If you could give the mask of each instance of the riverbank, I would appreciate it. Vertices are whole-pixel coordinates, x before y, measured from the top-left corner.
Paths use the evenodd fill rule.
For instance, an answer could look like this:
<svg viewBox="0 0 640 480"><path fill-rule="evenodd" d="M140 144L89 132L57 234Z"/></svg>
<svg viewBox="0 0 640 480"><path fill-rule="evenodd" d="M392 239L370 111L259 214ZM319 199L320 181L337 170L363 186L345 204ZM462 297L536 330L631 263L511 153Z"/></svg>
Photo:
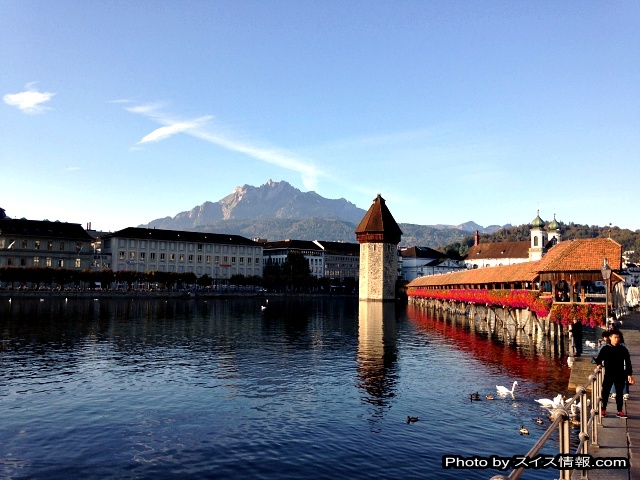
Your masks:
<svg viewBox="0 0 640 480"><path fill-rule="evenodd" d="M354 298L358 295L327 293L273 292L238 291L227 290L219 291L155 291L133 290L39 290L0 290L0 298L19 298L23 299L36 298L94 298L107 299L130 298L148 298L152 299L175 298L191 299L204 298L220 298L285 297L342 298Z"/></svg>

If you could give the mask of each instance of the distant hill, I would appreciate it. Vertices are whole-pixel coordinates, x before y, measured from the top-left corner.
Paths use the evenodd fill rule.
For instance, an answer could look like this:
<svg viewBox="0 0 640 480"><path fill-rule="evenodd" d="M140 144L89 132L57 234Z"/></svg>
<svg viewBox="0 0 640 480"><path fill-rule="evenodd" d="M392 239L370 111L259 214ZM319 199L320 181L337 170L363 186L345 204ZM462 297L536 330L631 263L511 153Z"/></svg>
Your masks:
<svg viewBox="0 0 640 480"><path fill-rule="evenodd" d="M164 217L139 226L141 227L236 234L251 238L257 237L272 240L292 239L355 242L355 228L367 212L343 198L335 200L322 197L315 192L302 192L285 181L275 182L270 180L260 187L244 185L215 203L208 201L188 211L179 213L173 217ZM502 227L498 226L484 227L472 222L459 225L442 225L428 226L409 224L399 224L403 231L402 245L439 247L459 241L478 230L482 233L490 233Z"/></svg>

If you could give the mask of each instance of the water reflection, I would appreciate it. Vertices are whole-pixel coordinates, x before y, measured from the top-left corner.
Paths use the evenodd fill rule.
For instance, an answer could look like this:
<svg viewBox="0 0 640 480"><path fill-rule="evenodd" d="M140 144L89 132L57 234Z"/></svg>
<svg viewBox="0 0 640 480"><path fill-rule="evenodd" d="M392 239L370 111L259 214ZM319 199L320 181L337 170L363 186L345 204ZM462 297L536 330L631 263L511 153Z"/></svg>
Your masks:
<svg viewBox="0 0 640 480"><path fill-rule="evenodd" d="M443 472L440 468L442 454L523 454L531 447L513 426L528 422L539 413L539 406L523 396L517 407L505 402L475 402L469 411L468 392L503 384L504 375L529 378L529 388L553 391L563 375L552 356L535 346L506 346L494 338L472 333L455 319L434 319L422 312L386 303L351 300L271 298L267 310L261 310L261 299L223 300L121 300L40 299L8 302L0 299L0 478L229 478L404 478L458 478L460 472ZM469 471L465 478L488 479L493 472ZM426 420L407 425L407 415L418 415Z"/></svg>
<svg viewBox="0 0 640 480"><path fill-rule="evenodd" d="M407 306L407 317L418 325L421 330L444 337L459 349L471 353L475 359L497 371L501 371L510 377L527 379L543 385L544 389L553 392L564 392L567 388L567 383L570 372L559 357L554 354L559 350L553 340L542 336L532 337L520 331L514 336L507 335L500 329L493 332L479 330L466 317L447 313L435 316L427 310L411 306Z"/></svg>
<svg viewBox="0 0 640 480"><path fill-rule="evenodd" d="M358 367L359 387L367 394L362 397L363 401L376 407L371 413L372 420L381 417L390 405L390 399L394 397L397 380L396 364L397 360L397 330L395 304L387 302L375 302L359 301L358 332Z"/></svg>

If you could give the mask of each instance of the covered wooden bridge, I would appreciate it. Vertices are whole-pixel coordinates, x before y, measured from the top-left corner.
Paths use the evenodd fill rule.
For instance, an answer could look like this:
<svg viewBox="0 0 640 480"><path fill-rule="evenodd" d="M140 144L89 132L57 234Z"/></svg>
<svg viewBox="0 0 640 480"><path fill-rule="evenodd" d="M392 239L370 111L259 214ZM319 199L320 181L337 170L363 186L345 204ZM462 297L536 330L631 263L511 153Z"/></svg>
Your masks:
<svg viewBox="0 0 640 480"><path fill-rule="evenodd" d="M612 292L615 285L624 281L616 272L621 269L622 246L609 238L567 240L552 246L541 260L504 266L490 267L417 278L407 285L407 293L410 303L420 307L452 311L469 316L476 321L487 322L490 329L502 327L516 330L521 329L530 334L538 330L543 334L553 334L576 319L589 326L603 325L607 316L606 304L611 312Z"/></svg>

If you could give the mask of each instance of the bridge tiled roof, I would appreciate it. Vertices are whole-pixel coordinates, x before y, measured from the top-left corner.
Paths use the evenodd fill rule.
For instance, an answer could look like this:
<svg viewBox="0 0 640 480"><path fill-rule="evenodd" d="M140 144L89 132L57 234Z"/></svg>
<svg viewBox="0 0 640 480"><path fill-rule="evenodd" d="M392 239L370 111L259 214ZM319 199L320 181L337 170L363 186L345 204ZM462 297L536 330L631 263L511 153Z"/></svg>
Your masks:
<svg viewBox="0 0 640 480"><path fill-rule="evenodd" d="M466 270L422 277L417 278L409 283L407 287L446 286L475 285L493 283L505 283L529 281L533 281L538 275L536 267L539 261L535 262L525 262L504 266L500 266Z"/></svg>
<svg viewBox="0 0 640 480"><path fill-rule="evenodd" d="M609 264L613 271L621 270L621 245L611 239L597 238L595 239L578 239L561 242L551 248L541 260L510 265L475 269L418 278L409 283L407 287L452 286L523 282L535 281L539 274L553 272L599 272L603 263L603 258L607 258Z"/></svg>
<svg viewBox="0 0 640 480"><path fill-rule="evenodd" d="M564 241L559 243L550 249L540 262L540 272L577 271L599 271L603 265L603 258L607 258L608 263L612 270L617 271L621 269L622 261L622 246L610 238L596 238L594 239L577 239Z"/></svg>

